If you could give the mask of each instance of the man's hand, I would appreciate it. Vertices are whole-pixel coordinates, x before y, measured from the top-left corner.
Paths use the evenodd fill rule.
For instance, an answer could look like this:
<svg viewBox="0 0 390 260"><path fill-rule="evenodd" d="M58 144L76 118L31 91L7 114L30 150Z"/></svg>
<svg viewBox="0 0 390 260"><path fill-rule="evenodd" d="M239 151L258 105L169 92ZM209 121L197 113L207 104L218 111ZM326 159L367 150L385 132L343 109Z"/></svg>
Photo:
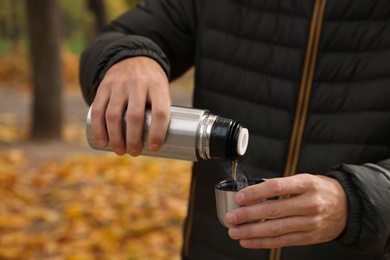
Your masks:
<svg viewBox="0 0 390 260"><path fill-rule="evenodd" d="M347 200L345 192L337 180L328 177L308 174L299 174L291 177L269 179L262 183L245 188L236 194L236 201L241 205L251 205L235 209L226 214L225 219L230 226L229 234L232 239L240 240L241 247L250 248L272 248L297 245L315 244L332 240L338 237L345 228L347 220ZM255 204L255 202L276 196L281 196L285 198L278 200L268 200ZM266 220L261 223L257 220Z"/></svg>
<svg viewBox="0 0 390 260"><path fill-rule="evenodd" d="M152 108L152 121L148 135L148 146L151 151L158 151L164 142L170 118L170 110L171 100L167 76L159 64L151 58L141 56L125 59L112 66L107 72L99 87L93 103L91 114L93 131L100 147L105 147L110 143L116 154L121 155L127 152L133 156L138 156L142 150L142 139L146 104L151 104ZM124 112L126 115L126 133L122 132L122 120ZM125 133L126 138L126 142L122 139Z"/></svg>

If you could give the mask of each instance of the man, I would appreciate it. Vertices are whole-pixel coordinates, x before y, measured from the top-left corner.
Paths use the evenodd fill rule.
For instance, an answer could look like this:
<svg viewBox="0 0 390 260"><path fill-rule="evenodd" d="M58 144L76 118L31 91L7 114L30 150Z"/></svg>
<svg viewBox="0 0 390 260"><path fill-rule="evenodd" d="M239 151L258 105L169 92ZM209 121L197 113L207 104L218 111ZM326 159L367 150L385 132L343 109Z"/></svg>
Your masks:
<svg viewBox="0 0 390 260"><path fill-rule="evenodd" d="M191 195L184 234L183 259L386 259L390 251L390 63L390 0L304 0L149 0L123 15L108 26L98 40L87 49L81 60L81 83L85 99L89 104L93 103L92 118L94 133L102 148L110 142L117 154L139 155L142 148L142 132L145 104L152 105L152 122L147 146L157 152L163 143L169 121L169 107L171 103L168 82L178 77L190 67L195 66L195 85L193 105L239 121L249 129L251 135L248 150L239 163L254 162L255 170L249 171L249 177L268 178L266 182L242 190L236 197L237 202L244 205L267 198L279 196L280 200L270 200L250 206L245 206L228 213L225 218L230 226L228 231L218 222L215 211L213 186L223 178L219 173L224 163L216 161L195 162L193 169ZM122 113L126 113L127 129L122 135L121 121Z"/></svg>

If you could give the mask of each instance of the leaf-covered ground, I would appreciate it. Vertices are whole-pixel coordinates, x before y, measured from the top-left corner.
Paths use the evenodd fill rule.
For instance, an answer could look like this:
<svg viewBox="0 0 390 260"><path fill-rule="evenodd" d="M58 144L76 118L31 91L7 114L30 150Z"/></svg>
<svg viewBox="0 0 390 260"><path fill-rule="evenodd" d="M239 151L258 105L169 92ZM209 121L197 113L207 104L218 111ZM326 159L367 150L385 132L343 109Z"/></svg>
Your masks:
<svg viewBox="0 0 390 260"><path fill-rule="evenodd" d="M189 185L190 163L172 160L166 160L147 157L131 158L127 156L120 157L112 155L79 155L61 162L47 162L33 169L28 166L27 155L20 150L10 150L6 152L0 152L0 259L118 259L178 259L182 240L182 224L186 213Z"/></svg>
<svg viewBox="0 0 390 260"><path fill-rule="evenodd" d="M109 153L95 153L86 145L85 132L85 120L87 107L82 99L77 82L78 64L78 57L65 52L64 57L64 76L66 88L64 99L64 109L65 119L63 131L63 142L52 143L28 142L32 98L26 57L12 55L0 58L0 234L0 260L87 260L91 259L142 260L179 259L182 240L182 225L186 214L189 189L191 163L187 162L146 157L132 158L128 156L119 157ZM190 106L191 95L192 71L185 77L171 85L174 104Z"/></svg>

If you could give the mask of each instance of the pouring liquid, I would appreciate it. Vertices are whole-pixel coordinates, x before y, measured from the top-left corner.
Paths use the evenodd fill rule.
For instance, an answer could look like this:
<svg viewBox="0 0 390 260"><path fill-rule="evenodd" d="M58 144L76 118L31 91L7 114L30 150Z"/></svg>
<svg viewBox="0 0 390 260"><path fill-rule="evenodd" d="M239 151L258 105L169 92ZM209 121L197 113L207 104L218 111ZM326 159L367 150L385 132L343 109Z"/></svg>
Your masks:
<svg viewBox="0 0 390 260"><path fill-rule="evenodd" d="M233 182L232 184L234 189L237 189L237 172L238 160L233 160L232 163L232 172Z"/></svg>

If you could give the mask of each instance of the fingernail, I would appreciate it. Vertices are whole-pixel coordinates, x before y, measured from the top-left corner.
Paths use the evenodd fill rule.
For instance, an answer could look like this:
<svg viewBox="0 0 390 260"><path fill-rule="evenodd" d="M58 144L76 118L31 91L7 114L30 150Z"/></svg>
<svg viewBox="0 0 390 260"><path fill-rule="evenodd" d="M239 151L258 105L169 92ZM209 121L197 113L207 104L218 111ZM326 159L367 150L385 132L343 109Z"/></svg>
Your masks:
<svg viewBox="0 0 390 260"><path fill-rule="evenodd" d="M238 238L240 233L239 230L240 229L234 228L230 228L229 231L229 236L234 239L234 238Z"/></svg>
<svg viewBox="0 0 390 260"><path fill-rule="evenodd" d="M134 157L139 155L138 151L134 149L132 150L131 151L130 149L129 154Z"/></svg>
<svg viewBox="0 0 390 260"><path fill-rule="evenodd" d="M252 240L248 239L244 240L240 240L240 245L245 248L251 248Z"/></svg>
<svg viewBox="0 0 390 260"><path fill-rule="evenodd" d="M117 148L114 150L116 154L121 155L125 153L125 150L122 148Z"/></svg>
<svg viewBox="0 0 390 260"><path fill-rule="evenodd" d="M226 214L225 219L225 220L228 224L232 224L236 223L237 219L236 215L234 213L230 213L230 212Z"/></svg>
<svg viewBox="0 0 390 260"><path fill-rule="evenodd" d="M239 192L236 196L236 202L239 204L243 203L245 200L245 194L241 192Z"/></svg>

